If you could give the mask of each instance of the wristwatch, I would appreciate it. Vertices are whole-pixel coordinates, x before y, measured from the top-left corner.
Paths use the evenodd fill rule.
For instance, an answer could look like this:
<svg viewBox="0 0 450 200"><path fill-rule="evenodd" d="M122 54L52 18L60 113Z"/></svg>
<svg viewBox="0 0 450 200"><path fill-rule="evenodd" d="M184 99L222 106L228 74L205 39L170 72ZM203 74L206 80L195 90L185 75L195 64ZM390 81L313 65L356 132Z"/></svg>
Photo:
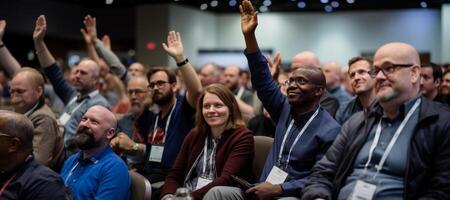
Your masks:
<svg viewBox="0 0 450 200"><path fill-rule="evenodd" d="M139 145L136 141L135 144L134 144L132 149L134 150L132 151L138 151Z"/></svg>

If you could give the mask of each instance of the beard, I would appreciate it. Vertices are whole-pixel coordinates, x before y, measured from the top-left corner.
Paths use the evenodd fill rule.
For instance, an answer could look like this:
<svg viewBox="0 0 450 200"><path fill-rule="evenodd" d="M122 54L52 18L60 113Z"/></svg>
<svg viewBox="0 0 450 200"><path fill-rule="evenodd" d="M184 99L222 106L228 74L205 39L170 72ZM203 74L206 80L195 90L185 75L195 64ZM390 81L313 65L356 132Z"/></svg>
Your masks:
<svg viewBox="0 0 450 200"><path fill-rule="evenodd" d="M158 105L163 105L169 103L173 96L174 95L172 90L169 90L166 94L160 93L154 94L153 97L153 102Z"/></svg>
<svg viewBox="0 0 450 200"><path fill-rule="evenodd" d="M101 140L96 140L93 134L88 128L84 127L80 127L77 131L76 135L75 136L75 143L78 147L79 149L83 150L87 150L95 148L101 146Z"/></svg>

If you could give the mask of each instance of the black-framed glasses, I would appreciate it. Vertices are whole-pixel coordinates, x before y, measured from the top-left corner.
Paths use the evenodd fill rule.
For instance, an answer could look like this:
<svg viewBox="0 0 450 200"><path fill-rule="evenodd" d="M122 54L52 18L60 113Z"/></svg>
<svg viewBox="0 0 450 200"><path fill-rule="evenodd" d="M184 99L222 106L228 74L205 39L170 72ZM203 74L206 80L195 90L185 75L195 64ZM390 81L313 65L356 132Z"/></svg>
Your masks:
<svg viewBox="0 0 450 200"><path fill-rule="evenodd" d="M131 96L132 94L136 94L136 95L140 94L145 93L148 91L146 90L137 89L133 90L131 89L127 91L128 95Z"/></svg>
<svg viewBox="0 0 450 200"><path fill-rule="evenodd" d="M400 69L412 67L415 64L388 64L384 65L382 67L374 66L374 69L369 73L373 78L376 77L379 72L382 71L382 72L386 77L392 74Z"/></svg>
<svg viewBox="0 0 450 200"><path fill-rule="evenodd" d="M148 88L153 89L155 86L156 84L157 88L161 88L165 85L163 84L170 83L167 81L157 80L159 81L151 82L149 83Z"/></svg>

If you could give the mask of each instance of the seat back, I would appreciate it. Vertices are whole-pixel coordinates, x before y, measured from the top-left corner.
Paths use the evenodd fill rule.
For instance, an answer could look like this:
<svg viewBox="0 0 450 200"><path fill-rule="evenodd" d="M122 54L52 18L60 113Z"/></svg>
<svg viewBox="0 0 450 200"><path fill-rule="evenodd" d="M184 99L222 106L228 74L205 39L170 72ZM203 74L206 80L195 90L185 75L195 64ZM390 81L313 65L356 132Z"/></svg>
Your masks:
<svg viewBox="0 0 450 200"><path fill-rule="evenodd" d="M131 178L131 200L150 200L152 191L150 182L143 176L133 171L129 171L129 174Z"/></svg>
<svg viewBox="0 0 450 200"><path fill-rule="evenodd" d="M261 174L264 167L265 162L268 155L273 142L273 138L265 136L254 136L255 148L255 152L253 164L253 168L252 170L253 176L259 180L259 178Z"/></svg>

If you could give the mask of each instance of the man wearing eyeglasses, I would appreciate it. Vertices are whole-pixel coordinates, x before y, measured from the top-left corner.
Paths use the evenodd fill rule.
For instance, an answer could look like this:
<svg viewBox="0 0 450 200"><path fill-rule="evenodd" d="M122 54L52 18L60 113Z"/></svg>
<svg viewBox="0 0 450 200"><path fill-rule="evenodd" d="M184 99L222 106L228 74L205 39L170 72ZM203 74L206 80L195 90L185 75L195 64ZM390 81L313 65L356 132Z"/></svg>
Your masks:
<svg viewBox="0 0 450 200"><path fill-rule="evenodd" d="M43 200L51 199L60 200L66 200L65 186L61 178L58 174L36 161L33 155L33 124L28 118L23 115L7 111L0 111L0 195L0 199Z"/></svg>
<svg viewBox="0 0 450 200"><path fill-rule="evenodd" d="M246 45L245 54L247 58L252 79L252 84L265 108L269 113L276 126L274 141L259 179L259 183L245 191L232 187L217 187L212 189L206 194L205 199L245 199L245 194L254 196L258 199L270 199L279 198L298 199L300 192L306 181L315 162L323 156L340 130L340 126L326 110L322 109L319 103L326 86L325 76L320 68L313 66L301 66L292 72L286 82L287 88L287 95L282 94L277 83L273 79L266 59L259 50L255 34L257 23L257 14L250 1L244 0L240 6L241 16L241 26Z"/></svg>
<svg viewBox="0 0 450 200"><path fill-rule="evenodd" d="M144 163L144 167L138 167L138 172L142 174L148 178L150 182L155 183L164 180L176 157L186 134L194 127L194 123L195 105L199 96L202 91L202 87L195 71L184 55L180 33L172 31L168 34L167 44L163 44L166 53L175 60L186 83L187 88L187 92L185 96L177 96L176 74L171 70L166 68L152 68L147 75L148 81L148 88L152 94L152 103L156 104L159 109L159 113L154 113L145 109L135 123L138 136L143 138L143 143L138 143L133 141L128 137L122 135L121 142L116 143L115 147L126 151L145 152ZM152 196L158 196L155 192Z"/></svg>
<svg viewBox="0 0 450 200"><path fill-rule="evenodd" d="M421 70L419 55L414 47L408 44L395 42L383 45L375 52L374 61L375 90L378 103L373 104L366 116L361 112L357 113L346 122L342 128L341 132L325 156L315 165L309 182L303 192L303 199L450 199L450 109L444 105L431 101L419 94Z"/></svg>
<svg viewBox="0 0 450 200"><path fill-rule="evenodd" d="M346 104L339 109L336 116L336 121L341 124L343 124L354 114L360 111L367 113L369 106L375 101L376 97L374 86L375 78L372 74L372 60L364 57L355 57L350 59L348 64L349 66L348 72L351 85L356 96L356 97Z"/></svg>
<svg viewBox="0 0 450 200"><path fill-rule="evenodd" d="M137 76L130 79L127 86L127 90L128 96L131 102L131 109L127 114L120 118L116 131L116 137L111 141L111 145L116 152L121 153L127 153L127 160L129 165L133 165L144 162L142 161L143 152L138 150L143 148L144 139L138 132L135 126L138 118L146 108L148 110L151 105L151 93L148 87L148 80L143 76Z"/></svg>

